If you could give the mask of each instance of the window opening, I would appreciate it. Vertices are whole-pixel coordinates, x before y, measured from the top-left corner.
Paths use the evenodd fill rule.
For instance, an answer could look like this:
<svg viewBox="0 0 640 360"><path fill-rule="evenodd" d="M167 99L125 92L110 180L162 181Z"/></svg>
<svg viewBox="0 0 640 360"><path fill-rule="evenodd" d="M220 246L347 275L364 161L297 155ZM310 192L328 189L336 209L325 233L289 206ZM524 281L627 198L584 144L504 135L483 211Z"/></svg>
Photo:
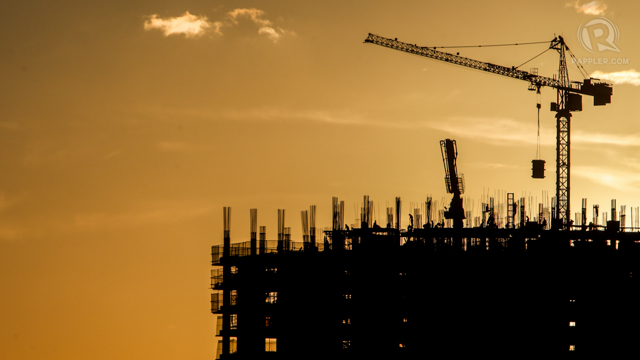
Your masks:
<svg viewBox="0 0 640 360"><path fill-rule="evenodd" d="M266 303L275 304L277 301L277 292L268 292L266 298Z"/></svg>
<svg viewBox="0 0 640 360"><path fill-rule="evenodd" d="M265 338L265 352L277 352L277 339L275 338Z"/></svg>
<svg viewBox="0 0 640 360"><path fill-rule="evenodd" d="M237 314L230 314L230 329L233 330L237 329Z"/></svg>

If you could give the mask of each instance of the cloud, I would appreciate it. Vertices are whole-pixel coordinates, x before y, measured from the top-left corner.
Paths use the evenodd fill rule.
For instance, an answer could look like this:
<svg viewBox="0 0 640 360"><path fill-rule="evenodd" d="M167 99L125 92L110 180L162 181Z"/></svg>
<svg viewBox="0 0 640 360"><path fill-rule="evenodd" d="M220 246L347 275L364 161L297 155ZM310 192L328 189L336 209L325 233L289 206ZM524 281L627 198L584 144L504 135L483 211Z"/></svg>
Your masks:
<svg viewBox="0 0 640 360"><path fill-rule="evenodd" d="M615 84L631 84L636 86L640 86L640 73L633 69L616 72L606 73L599 71L593 72L590 76L594 78L612 82Z"/></svg>
<svg viewBox="0 0 640 360"><path fill-rule="evenodd" d="M255 8L238 8L227 13L227 18L234 24L239 25L238 18L249 18L254 24L259 25L258 34L266 36L275 42L280 38L282 34L294 34L293 32L285 30L281 28L275 29L271 21L263 18L265 12Z"/></svg>
<svg viewBox="0 0 640 360"><path fill-rule="evenodd" d="M604 15L608 5L602 3L599 1L592 1L588 3L581 5L579 4L579 0L577 0L572 4L570 3L566 6L574 6L575 10L579 13L590 15Z"/></svg>
<svg viewBox="0 0 640 360"><path fill-rule="evenodd" d="M571 171L573 175L590 180L598 184L609 187L613 189L620 190L627 192L635 192L640 191L640 175L636 172L607 168L592 166L573 166Z"/></svg>
<svg viewBox="0 0 640 360"><path fill-rule="evenodd" d="M247 19L254 24L258 26L258 34L267 36L271 40L275 42L280 39L283 34L296 35L293 31L286 30L279 27L274 27L272 22L264 17L265 11L254 8L237 8L227 13L225 19L213 22L208 20L207 16L194 16L187 11L183 16L162 19L156 14L152 15L145 21L144 26L145 30L151 30L155 29L162 30L165 36L177 34L183 34L187 37L197 37L209 32L212 32L218 35L223 35L222 29L241 26L240 19Z"/></svg>
<svg viewBox="0 0 640 360"><path fill-rule="evenodd" d="M591 133L586 133L579 131L572 131L571 135L573 143L580 144L588 144L599 145L603 144L624 147L636 147L640 146L640 134L613 134Z"/></svg>
<svg viewBox="0 0 640 360"><path fill-rule="evenodd" d="M218 22L214 23L209 22L206 16L200 16L192 15L187 11L182 16L163 19L159 18L157 14L152 15L144 22L144 29L147 30L157 29L163 31L165 36L184 34L186 38L199 36L203 35L208 29L213 28L214 32L218 32L222 24Z"/></svg>
<svg viewBox="0 0 640 360"><path fill-rule="evenodd" d="M280 34L270 27L263 27L259 29L258 33L261 34L265 34L271 39L274 41L278 40L280 38Z"/></svg>
<svg viewBox="0 0 640 360"><path fill-rule="evenodd" d="M537 142L537 130L535 124L525 124L511 119L489 118L451 118L444 121L429 123L428 127L453 134L457 136L472 138L479 141L506 145L518 144L528 146ZM640 147L640 134L618 134L590 133L574 129L571 133L571 140L573 145L608 145L620 147ZM541 145L546 146L555 146L556 142L555 126L546 126L540 129Z"/></svg>
<svg viewBox="0 0 640 360"><path fill-rule="evenodd" d="M227 14L231 21L238 25L238 17L248 17L255 23L260 26L270 26L272 25L270 21L262 18L264 11L254 8L249 9L236 9L231 11Z"/></svg>
<svg viewBox="0 0 640 360"><path fill-rule="evenodd" d="M495 118L471 118L458 117L431 123L427 126L434 129L451 133L459 136L468 137L479 140L499 144L520 144L525 145L536 144L537 140L537 128L533 123L529 124L524 124L511 119ZM555 144L555 129L541 128L541 145L546 146Z"/></svg>

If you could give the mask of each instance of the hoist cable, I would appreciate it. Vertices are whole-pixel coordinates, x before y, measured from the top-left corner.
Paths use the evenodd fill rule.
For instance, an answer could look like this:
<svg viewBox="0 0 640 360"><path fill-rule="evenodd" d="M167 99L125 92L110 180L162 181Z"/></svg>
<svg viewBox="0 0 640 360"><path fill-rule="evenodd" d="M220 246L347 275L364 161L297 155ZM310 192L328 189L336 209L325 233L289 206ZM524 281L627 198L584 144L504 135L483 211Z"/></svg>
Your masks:
<svg viewBox="0 0 640 360"><path fill-rule="evenodd" d="M536 160L540 160L541 153L540 134L540 119L541 99L541 95L540 88L538 87L536 92L537 104L537 139L536 156Z"/></svg>

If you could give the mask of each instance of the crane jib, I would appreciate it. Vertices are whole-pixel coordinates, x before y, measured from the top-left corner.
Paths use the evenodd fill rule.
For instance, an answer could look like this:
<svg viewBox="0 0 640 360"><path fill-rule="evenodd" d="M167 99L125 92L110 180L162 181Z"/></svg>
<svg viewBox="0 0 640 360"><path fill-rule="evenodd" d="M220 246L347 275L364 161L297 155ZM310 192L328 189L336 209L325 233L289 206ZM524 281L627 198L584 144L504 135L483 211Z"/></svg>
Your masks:
<svg viewBox="0 0 640 360"><path fill-rule="evenodd" d="M372 34L368 34L370 35L365 39L365 43L371 43L401 51L418 55L466 67L509 77L530 82L533 85L538 88L543 87L549 87L570 92L594 97L594 105L598 106L607 104L611 102L612 89L610 85L606 83L592 81L598 79L584 79L583 83L577 82L570 83L570 86L565 86L557 79L537 75L512 67L508 67L480 61L436 50L432 48L419 46L415 44L404 43L395 39L391 39Z"/></svg>

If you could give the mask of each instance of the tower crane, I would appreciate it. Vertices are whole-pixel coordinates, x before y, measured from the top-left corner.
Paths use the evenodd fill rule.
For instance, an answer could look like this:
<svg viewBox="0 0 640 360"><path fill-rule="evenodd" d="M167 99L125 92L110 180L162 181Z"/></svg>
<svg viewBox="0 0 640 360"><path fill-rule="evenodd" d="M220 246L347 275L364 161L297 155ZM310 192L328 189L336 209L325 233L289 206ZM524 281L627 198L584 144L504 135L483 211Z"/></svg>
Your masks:
<svg viewBox="0 0 640 360"><path fill-rule="evenodd" d="M557 89L557 100L551 104L551 111L556 111L556 207L553 216L562 227L568 227L570 223L570 129L571 111L582 111L582 95L593 96L593 103L596 107L611 103L612 89L611 85L588 76L580 64L576 61L584 77L582 82L569 80L567 65L566 52L575 59L562 37L558 36L551 40L548 49L556 50L560 56L558 76L552 78L540 76L535 72L529 72L521 70L514 66L508 67L480 61L436 50L436 47L425 47L375 35L370 33L364 42L378 45L413 54L462 66L530 82L529 90L539 90L544 86Z"/></svg>

